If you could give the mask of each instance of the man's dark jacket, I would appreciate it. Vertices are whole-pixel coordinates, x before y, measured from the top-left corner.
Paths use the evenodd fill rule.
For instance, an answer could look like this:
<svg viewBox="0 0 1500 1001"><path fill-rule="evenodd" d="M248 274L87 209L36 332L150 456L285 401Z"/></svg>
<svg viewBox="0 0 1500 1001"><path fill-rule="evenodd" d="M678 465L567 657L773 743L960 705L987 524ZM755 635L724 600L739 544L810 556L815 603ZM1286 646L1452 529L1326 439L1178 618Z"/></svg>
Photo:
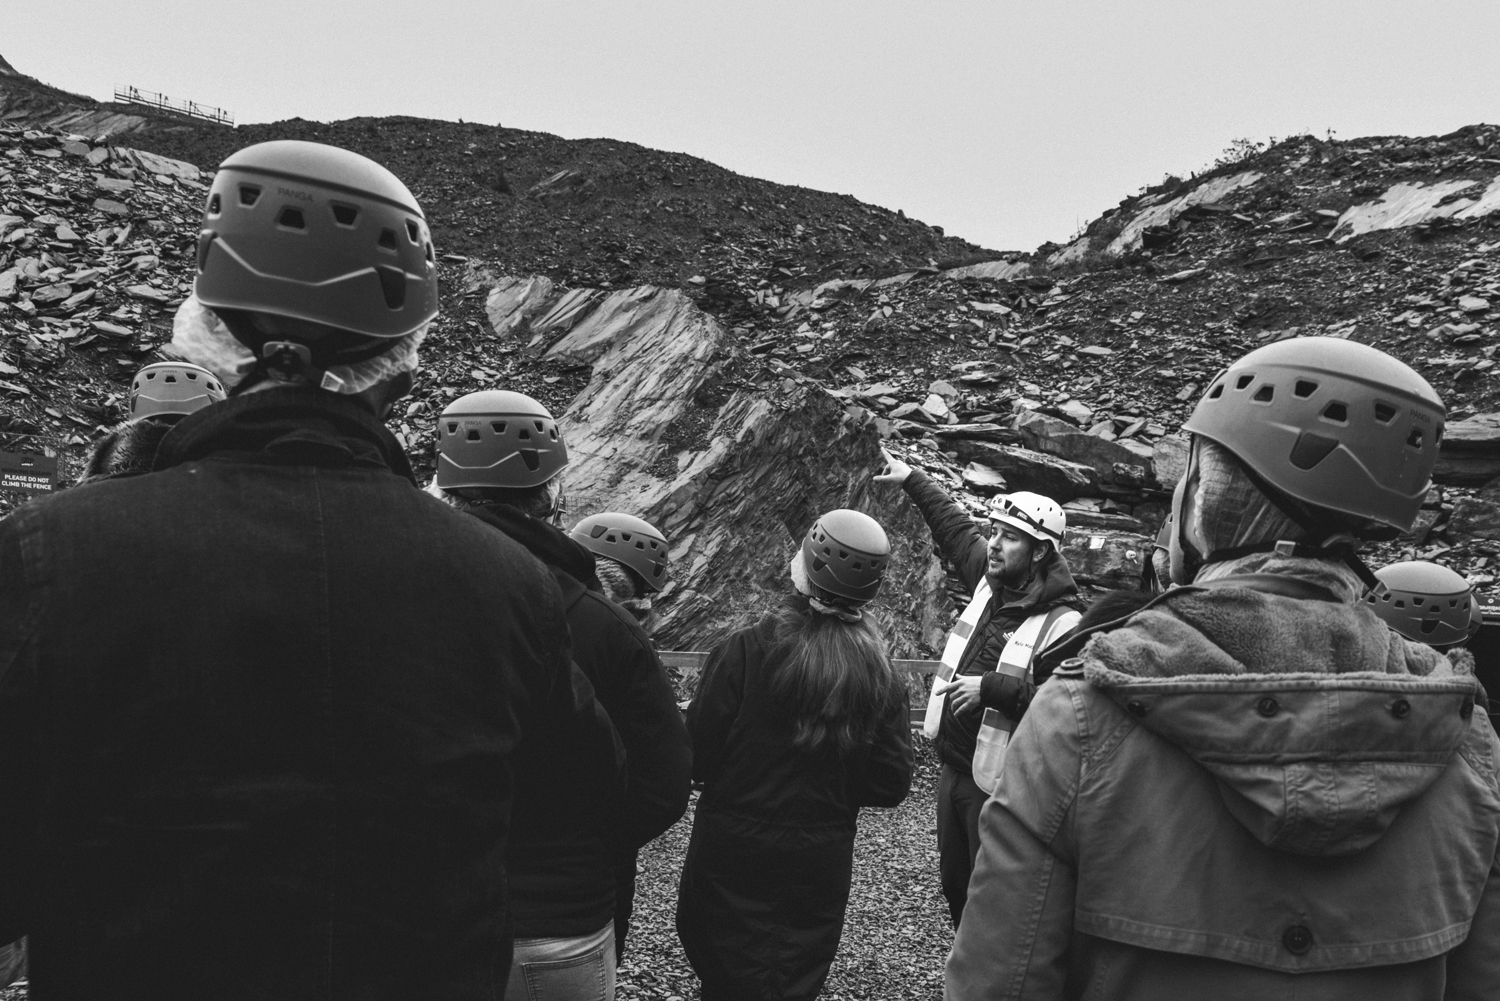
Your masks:
<svg viewBox="0 0 1500 1001"><path fill-rule="evenodd" d="M690 794L691 744L668 679L648 638L630 614L600 594L593 554L556 527L508 505L479 503L465 510L521 544L551 568L560 587L573 642L573 658L590 681L618 731L627 756L628 782L623 799L612 812L606 800L559 794L579 784L561 755L572 739L566 732L529 734L518 749L516 771L517 824L511 843L512 907L517 937L575 937L594 933L615 919L616 868L684 815Z"/></svg>
<svg viewBox="0 0 1500 1001"><path fill-rule="evenodd" d="M545 717L588 721L595 744L614 739L583 678L575 687L561 597L550 573L519 546L420 492L396 440L359 403L314 390L281 388L235 398L183 419L161 444L154 473L86 485L24 507L0 524L0 942L30 935L32 991L37 999L494 998L503 994L511 960L504 857L511 810L510 758L524 728Z"/></svg>
<svg viewBox="0 0 1500 1001"><path fill-rule="evenodd" d="M1044 558L1030 585L1021 594L995 594L1003 599L999 604L993 596L984 610L959 662L958 675L981 675L980 703L986 708L995 708L1016 721L1022 716L1034 692L1035 684L995 671L1006 643L1026 618L1060 605L1079 606L1078 590L1063 556L1054 549ZM903 485L929 526L940 555L948 562L970 595L987 574L987 541L965 509L953 501L926 473L914 469ZM935 746L941 760L965 775L970 774L982 713L971 712L961 716L952 711L951 696L944 700L942 719Z"/></svg>

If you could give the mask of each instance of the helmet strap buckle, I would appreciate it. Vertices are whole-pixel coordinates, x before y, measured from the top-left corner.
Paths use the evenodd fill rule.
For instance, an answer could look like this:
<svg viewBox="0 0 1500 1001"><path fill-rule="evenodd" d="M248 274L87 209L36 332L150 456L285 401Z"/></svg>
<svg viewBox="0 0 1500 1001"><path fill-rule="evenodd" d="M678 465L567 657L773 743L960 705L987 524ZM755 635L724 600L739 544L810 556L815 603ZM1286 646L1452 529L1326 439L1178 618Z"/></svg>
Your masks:
<svg viewBox="0 0 1500 1001"><path fill-rule="evenodd" d="M270 377L279 382L290 383L315 382L311 349L305 345L287 341L267 341L262 347L262 359L260 365Z"/></svg>
<svg viewBox="0 0 1500 1001"><path fill-rule="evenodd" d="M1274 552L1281 557L1291 557L1296 555L1297 543L1291 540L1278 540L1274 546Z"/></svg>

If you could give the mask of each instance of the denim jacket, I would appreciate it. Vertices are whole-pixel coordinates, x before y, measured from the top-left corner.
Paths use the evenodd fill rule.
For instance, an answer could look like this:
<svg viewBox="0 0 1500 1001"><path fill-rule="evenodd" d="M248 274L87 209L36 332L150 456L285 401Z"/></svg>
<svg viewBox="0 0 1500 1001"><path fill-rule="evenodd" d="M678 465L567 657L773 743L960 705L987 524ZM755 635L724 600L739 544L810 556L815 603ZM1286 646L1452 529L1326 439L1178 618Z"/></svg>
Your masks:
<svg viewBox="0 0 1500 1001"><path fill-rule="evenodd" d="M1091 640L1037 695L1010 746L999 789L983 809L979 857L946 975L949 999L1151 998L1473 999L1500 997L1500 745L1485 713L1474 709L1479 685L1442 655L1398 637L1362 605L1291 598L1230 586L1207 592L1184 588Z"/></svg>

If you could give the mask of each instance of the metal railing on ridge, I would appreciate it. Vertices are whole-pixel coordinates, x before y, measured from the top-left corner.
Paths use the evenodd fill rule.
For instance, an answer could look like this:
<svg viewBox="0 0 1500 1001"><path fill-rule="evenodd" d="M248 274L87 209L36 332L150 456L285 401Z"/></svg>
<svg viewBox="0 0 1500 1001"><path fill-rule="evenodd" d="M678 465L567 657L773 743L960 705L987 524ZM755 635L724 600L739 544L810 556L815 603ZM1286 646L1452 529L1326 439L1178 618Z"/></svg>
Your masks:
<svg viewBox="0 0 1500 1001"><path fill-rule="evenodd" d="M173 100L165 95L128 86L116 86L113 97L117 102L141 105L147 107L233 127L234 123L233 115L225 109L200 104L190 100Z"/></svg>

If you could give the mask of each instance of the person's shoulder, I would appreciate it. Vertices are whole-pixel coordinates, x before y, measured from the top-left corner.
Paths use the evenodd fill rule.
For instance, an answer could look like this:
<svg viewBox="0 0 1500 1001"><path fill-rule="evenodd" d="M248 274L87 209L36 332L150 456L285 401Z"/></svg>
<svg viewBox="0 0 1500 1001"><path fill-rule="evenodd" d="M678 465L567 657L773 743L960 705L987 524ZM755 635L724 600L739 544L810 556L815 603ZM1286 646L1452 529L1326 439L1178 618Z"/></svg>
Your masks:
<svg viewBox="0 0 1500 1001"><path fill-rule="evenodd" d="M630 641L644 648L650 649L651 645L648 636L631 613L601 593L585 588L583 594L578 600L578 605L587 610L590 619L619 637Z"/></svg>

